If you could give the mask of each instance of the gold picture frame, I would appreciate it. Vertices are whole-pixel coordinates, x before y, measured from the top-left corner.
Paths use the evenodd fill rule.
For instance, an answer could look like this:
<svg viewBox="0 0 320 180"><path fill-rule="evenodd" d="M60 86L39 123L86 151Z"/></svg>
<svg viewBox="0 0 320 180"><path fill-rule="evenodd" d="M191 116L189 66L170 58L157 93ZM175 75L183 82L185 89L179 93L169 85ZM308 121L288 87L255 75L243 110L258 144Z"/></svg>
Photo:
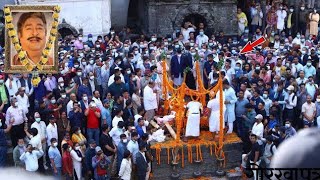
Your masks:
<svg viewBox="0 0 320 180"><path fill-rule="evenodd" d="M17 33L17 22L20 17L23 13L34 12L41 12L45 15L46 23L46 43L50 37L50 30L52 26L52 21L53 23L54 19L52 16L53 12L54 14L54 8L57 6L51 5L35 5L31 6L27 5L21 5L17 6L15 5L11 5L9 6L5 6L10 8L12 15L14 27ZM5 65L4 69L5 73L33 73L30 71L28 71L26 67L22 65L16 65L13 63L16 56L17 56L17 52L15 49L11 39L9 36L9 31L6 27L5 34L5 60L4 65ZM58 58L58 41L56 37L55 40L51 49L48 56L53 59L52 60L52 65L43 65L43 69L42 70L38 70L39 73L47 74L48 73L58 73L58 67L59 63Z"/></svg>

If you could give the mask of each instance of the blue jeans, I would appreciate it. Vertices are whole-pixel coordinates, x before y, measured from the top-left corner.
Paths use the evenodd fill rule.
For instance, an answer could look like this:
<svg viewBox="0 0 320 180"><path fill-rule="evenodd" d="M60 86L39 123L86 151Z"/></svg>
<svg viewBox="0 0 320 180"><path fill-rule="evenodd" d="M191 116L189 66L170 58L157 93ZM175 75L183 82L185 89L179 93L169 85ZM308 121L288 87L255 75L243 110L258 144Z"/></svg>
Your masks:
<svg viewBox="0 0 320 180"><path fill-rule="evenodd" d="M88 142L90 139L94 139L96 141L97 147L99 144L99 134L100 132L98 128L96 129L88 128L87 130Z"/></svg>
<svg viewBox="0 0 320 180"><path fill-rule="evenodd" d="M61 179L61 174L62 170L61 167L57 167L56 170L57 168L57 173L54 173L53 171L54 177L54 178L58 180L59 179Z"/></svg>
<svg viewBox="0 0 320 180"><path fill-rule="evenodd" d="M6 166L7 152L7 147L5 146L0 146L0 168L1 168Z"/></svg>

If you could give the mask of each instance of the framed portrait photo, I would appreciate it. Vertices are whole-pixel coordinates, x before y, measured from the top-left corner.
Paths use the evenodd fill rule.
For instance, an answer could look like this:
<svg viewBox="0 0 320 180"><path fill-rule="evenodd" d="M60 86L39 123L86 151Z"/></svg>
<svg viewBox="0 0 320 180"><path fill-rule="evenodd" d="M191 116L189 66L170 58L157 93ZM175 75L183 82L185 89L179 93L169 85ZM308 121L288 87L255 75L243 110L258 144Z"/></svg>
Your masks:
<svg viewBox="0 0 320 180"><path fill-rule="evenodd" d="M6 19L5 50L5 73L32 73L29 71L36 69L40 73L58 73L58 64L57 49L58 51L57 34L58 16L55 18L55 6L6 6L4 12L12 17ZM10 8L10 14L8 11Z"/></svg>

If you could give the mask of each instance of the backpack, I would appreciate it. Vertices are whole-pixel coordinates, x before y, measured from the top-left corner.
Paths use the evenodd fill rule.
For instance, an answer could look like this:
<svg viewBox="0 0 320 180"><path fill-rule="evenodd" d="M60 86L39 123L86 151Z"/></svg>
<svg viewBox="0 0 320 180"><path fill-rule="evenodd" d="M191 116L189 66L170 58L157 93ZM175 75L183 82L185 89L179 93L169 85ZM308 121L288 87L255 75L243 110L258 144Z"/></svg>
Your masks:
<svg viewBox="0 0 320 180"><path fill-rule="evenodd" d="M108 168L107 161L104 159L100 160L100 161L97 166L97 175L100 176L105 176L107 173L107 166Z"/></svg>

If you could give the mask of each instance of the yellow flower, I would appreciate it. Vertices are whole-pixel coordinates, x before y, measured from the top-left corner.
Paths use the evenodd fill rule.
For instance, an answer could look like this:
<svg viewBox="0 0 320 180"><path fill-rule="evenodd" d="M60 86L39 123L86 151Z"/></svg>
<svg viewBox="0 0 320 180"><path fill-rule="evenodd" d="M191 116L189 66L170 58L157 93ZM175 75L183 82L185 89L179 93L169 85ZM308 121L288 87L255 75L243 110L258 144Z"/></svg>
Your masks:
<svg viewBox="0 0 320 180"><path fill-rule="evenodd" d="M53 44L52 43L48 43L46 47L50 49L51 49Z"/></svg>
<svg viewBox="0 0 320 180"><path fill-rule="evenodd" d="M10 30L8 33L10 37L12 37L16 35L16 34L15 30Z"/></svg>
<svg viewBox="0 0 320 180"><path fill-rule="evenodd" d="M27 70L28 71L32 71L34 67L29 63L26 65L25 66Z"/></svg>
<svg viewBox="0 0 320 180"><path fill-rule="evenodd" d="M26 59L20 61L23 66L24 66L28 64L28 60Z"/></svg>
<svg viewBox="0 0 320 180"><path fill-rule="evenodd" d="M59 13L53 13L52 17L56 19L60 18L59 17Z"/></svg>
<svg viewBox="0 0 320 180"><path fill-rule="evenodd" d="M44 49L43 51L43 55L44 55L48 56L49 52L48 50Z"/></svg>
<svg viewBox="0 0 320 180"><path fill-rule="evenodd" d="M50 41L54 42L55 41L55 37L54 36L50 36Z"/></svg>
<svg viewBox="0 0 320 180"><path fill-rule="evenodd" d="M12 21L13 19L11 15L7 15L9 16L5 16L5 19L7 23L13 22Z"/></svg>
<svg viewBox="0 0 320 180"><path fill-rule="evenodd" d="M18 55L19 58L21 59L25 57L25 52L24 51L20 51Z"/></svg>
<svg viewBox="0 0 320 180"><path fill-rule="evenodd" d="M60 6L55 6L54 9L54 11L59 12L60 12L61 8Z"/></svg>
<svg viewBox="0 0 320 180"><path fill-rule="evenodd" d="M52 28L50 32L51 34L55 34L56 36L57 30L56 28Z"/></svg>
<svg viewBox="0 0 320 180"><path fill-rule="evenodd" d="M16 43L18 44L15 44L15 47L16 51L22 50L21 49L21 48L20 44Z"/></svg>
<svg viewBox="0 0 320 180"><path fill-rule="evenodd" d="M5 7L4 9L4 13L7 14L9 14L11 12L9 7Z"/></svg>
<svg viewBox="0 0 320 180"><path fill-rule="evenodd" d="M7 29L13 29L14 27L15 26L11 23L7 23L6 25Z"/></svg>
<svg viewBox="0 0 320 180"><path fill-rule="evenodd" d="M38 63L37 65L37 69L41 71L43 70L43 65L42 65Z"/></svg>
<svg viewBox="0 0 320 180"><path fill-rule="evenodd" d="M39 77L35 77L33 78L32 79L32 85L37 87L41 80L41 78Z"/></svg>
<svg viewBox="0 0 320 180"><path fill-rule="evenodd" d="M42 64L46 64L48 62L48 58L42 58L41 61Z"/></svg>
<svg viewBox="0 0 320 180"><path fill-rule="evenodd" d="M12 38L12 43L14 44L19 42L17 41L19 41L17 37L15 36L16 37Z"/></svg>
<svg viewBox="0 0 320 180"><path fill-rule="evenodd" d="M52 27L57 27L59 23L58 21L53 21L52 23Z"/></svg>

